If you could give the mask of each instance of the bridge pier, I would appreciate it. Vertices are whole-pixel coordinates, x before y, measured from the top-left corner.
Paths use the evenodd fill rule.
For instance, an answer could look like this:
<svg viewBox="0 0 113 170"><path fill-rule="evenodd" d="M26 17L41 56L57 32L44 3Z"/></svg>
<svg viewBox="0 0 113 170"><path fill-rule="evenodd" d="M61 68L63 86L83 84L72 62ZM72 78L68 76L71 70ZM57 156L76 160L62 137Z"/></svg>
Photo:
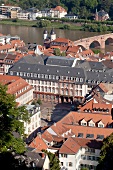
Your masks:
<svg viewBox="0 0 113 170"><path fill-rule="evenodd" d="M100 48L103 49L105 49L105 40L102 40L100 44Z"/></svg>

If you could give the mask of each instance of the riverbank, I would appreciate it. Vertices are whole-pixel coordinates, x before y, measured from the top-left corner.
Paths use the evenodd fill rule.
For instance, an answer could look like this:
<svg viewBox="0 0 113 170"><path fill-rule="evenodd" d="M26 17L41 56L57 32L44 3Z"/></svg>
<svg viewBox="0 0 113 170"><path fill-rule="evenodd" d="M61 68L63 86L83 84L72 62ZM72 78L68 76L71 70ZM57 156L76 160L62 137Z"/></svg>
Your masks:
<svg viewBox="0 0 113 170"><path fill-rule="evenodd" d="M7 19L5 20L0 20L0 24L4 25L8 25L21 26L35 27L39 27L37 25L37 20L35 21L19 20L15 19L11 20L12 19ZM62 29L77 30L82 30L83 28L83 26L82 25L73 23L74 24L70 23L67 23L63 22L65 23L59 22L52 22L45 28L49 28ZM68 24L68 27L65 27L65 24L67 26Z"/></svg>
<svg viewBox="0 0 113 170"><path fill-rule="evenodd" d="M26 20L12 19L2 19L4 20L0 20L0 24L3 25L21 26L33 27L38 28L45 28L46 27L48 29L54 28L55 29L70 30L81 31L93 32L102 33L108 33L113 32L113 27L112 25L108 25L97 23L99 24L93 23L82 23L76 22L76 23L71 21L69 22L57 20L50 21L46 19L38 19L35 21ZM41 27L37 24L39 24L39 22L43 22L43 25L42 23ZM50 23L46 25L45 26L46 21Z"/></svg>

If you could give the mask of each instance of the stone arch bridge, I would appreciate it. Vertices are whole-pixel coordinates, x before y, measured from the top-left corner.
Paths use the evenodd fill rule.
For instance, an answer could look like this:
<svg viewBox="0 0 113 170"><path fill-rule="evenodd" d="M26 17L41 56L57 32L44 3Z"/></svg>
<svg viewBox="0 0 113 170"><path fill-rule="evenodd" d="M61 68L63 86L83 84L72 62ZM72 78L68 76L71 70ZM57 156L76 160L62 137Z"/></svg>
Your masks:
<svg viewBox="0 0 113 170"><path fill-rule="evenodd" d="M113 33L109 33L111 34L107 34L95 36L81 39L76 41L74 41L74 43L76 46L80 46L86 48L84 49L89 49L92 43L96 43L98 47L99 45L101 49L105 49L105 45L108 40L108 43L113 43Z"/></svg>

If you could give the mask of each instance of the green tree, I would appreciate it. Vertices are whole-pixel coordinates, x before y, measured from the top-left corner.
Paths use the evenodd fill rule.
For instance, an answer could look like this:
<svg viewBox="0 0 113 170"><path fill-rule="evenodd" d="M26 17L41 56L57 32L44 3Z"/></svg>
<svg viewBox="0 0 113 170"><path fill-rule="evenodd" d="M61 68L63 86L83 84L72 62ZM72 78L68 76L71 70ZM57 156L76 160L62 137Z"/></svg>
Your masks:
<svg viewBox="0 0 113 170"><path fill-rule="evenodd" d="M50 161L50 170L60 170L61 168L60 167L59 160L56 156L56 155L52 153L47 151L48 150L44 151L46 150L42 150L48 155L48 157Z"/></svg>
<svg viewBox="0 0 113 170"><path fill-rule="evenodd" d="M63 27L63 29L69 30L70 29L70 25L69 24L65 24Z"/></svg>
<svg viewBox="0 0 113 170"><path fill-rule="evenodd" d="M39 20L37 23L37 27L41 28L46 27L47 27L52 23L50 21L45 19L46 20Z"/></svg>
<svg viewBox="0 0 113 170"><path fill-rule="evenodd" d="M101 52L101 50L99 49L92 49L92 51L96 54L102 53Z"/></svg>
<svg viewBox="0 0 113 170"><path fill-rule="evenodd" d="M63 52L62 51L61 56L66 56L66 54L67 53Z"/></svg>
<svg viewBox="0 0 113 170"><path fill-rule="evenodd" d="M61 53L59 48L55 48L54 51L54 55L59 56L61 56Z"/></svg>
<svg viewBox="0 0 113 170"><path fill-rule="evenodd" d="M38 103L40 106L42 103L42 102L40 98L35 102Z"/></svg>
<svg viewBox="0 0 113 170"><path fill-rule="evenodd" d="M94 9L97 5L98 4L97 0L85 0L85 6L90 9Z"/></svg>
<svg viewBox="0 0 113 170"><path fill-rule="evenodd" d="M81 168L81 170L90 170L87 168Z"/></svg>
<svg viewBox="0 0 113 170"><path fill-rule="evenodd" d="M107 137L103 140L103 144L101 150L99 159L99 163L97 167L97 170L113 170L113 133Z"/></svg>
<svg viewBox="0 0 113 170"><path fill-rule="evenodd" d="M24 130L23 121L29 121L29 115L27 111L24 106L20 107L17 107L17 103L15 102L15 98L13 95L9 94L7 94L7 87L0 84L0 153L9 151L11 152L13 151L17 153L23 153L25 150L25 145L23 141L24 134ZM17 132L20 136L20 138L15 138L13 134L13 132ZM21 118L21 122L20 120Z"/></svg>

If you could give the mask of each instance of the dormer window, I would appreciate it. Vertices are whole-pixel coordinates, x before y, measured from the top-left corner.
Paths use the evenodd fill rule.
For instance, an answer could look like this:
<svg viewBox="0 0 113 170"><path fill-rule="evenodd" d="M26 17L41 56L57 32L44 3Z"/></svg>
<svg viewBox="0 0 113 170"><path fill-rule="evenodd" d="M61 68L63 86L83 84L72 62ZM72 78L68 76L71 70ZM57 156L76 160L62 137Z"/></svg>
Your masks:
<svg viewBox="0 0 113 170"><path fill-rule="evenodd" d="M34 77L37 77L37 74L35 72Z"/></svg>
<svg viewBox="0 0 113 170"><path fill-rule="evenodd" d="M98 124L98 127L103 128L104 126L104 125L101 120Z"/></svg>
<svg viewBox="0 0 113 170"><path fill-rule="evenodd" d="M90 128L91 127L94 127L96 125L93 123L89 123Z"/></svg>
<svg viewBox="0 0 113 170"><path fill-rule="evenodd" d="M46 80L48 77L48 75L45 75Z"/></svg>
<svg viewBox="0 0 113 170"><path fill-rule="evenodd" d="M79 78L76 78L76 82L79 82Z"/></svg>
<svg viewBox="0 0 113 170"><path fill-rule="evenodd" d="M87 122L83 119L81 122L82 127L83 126L87 126Z"/></svg>
<svg viewBox="0 0 113 170"><path fill-rule="evenodd" d="M90 127L94 127L95 125L95 124L91 119L88 124Z"/></svg>
<svg viewBox="0 0 113 170"><path fill-rule="evenodd" d="M99 127L103 128L105 126L102 124L98 124L98 128Z"/></svg>
<svg viewBox="0 0 113 170"><path fill-rule="evenodd" d="M83 78L80 78L80 82L83 82Z"/></svg>

